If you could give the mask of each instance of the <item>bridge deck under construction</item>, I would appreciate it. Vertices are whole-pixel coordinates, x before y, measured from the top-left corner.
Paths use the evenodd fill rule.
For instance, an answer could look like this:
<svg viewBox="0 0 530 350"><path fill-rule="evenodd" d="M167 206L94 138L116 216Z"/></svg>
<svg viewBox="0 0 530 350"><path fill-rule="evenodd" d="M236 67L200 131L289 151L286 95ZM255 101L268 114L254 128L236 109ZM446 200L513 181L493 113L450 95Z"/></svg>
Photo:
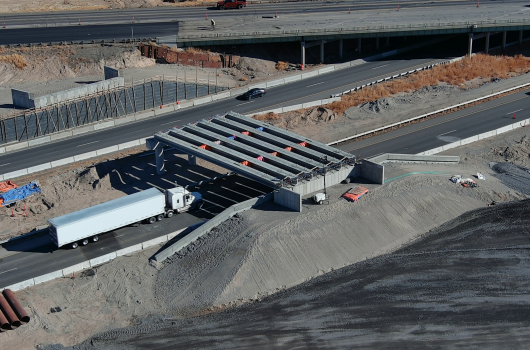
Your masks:
<svg viewBox="0 0 530 350"><path fill-rule="evenodd" d="M186 125L172 128L155 134L151 149L161 149L160 146L170 146L189 155L191 164L195 156L227 169L275 188L298 185L301 181L308 181L328 170L339 169L343 166L352 166L355 160L353 155L346 152L294 133L234 112L229 112L225 114L218 115Z"/></svg>

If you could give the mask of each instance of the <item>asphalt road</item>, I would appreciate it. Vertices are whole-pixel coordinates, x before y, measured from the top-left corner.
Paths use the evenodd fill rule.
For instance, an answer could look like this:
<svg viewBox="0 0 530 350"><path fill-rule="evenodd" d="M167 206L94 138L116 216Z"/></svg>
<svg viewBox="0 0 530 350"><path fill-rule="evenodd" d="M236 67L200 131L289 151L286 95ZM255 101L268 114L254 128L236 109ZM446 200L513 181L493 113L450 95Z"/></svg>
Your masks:
<svg viewBox="0 0 530 350"><path fill-rule="evenodd" d="M476 135L503 127L523 119L530 118L530 111L529 105L530 90L528 89L517 93L483 103L469 108L395 130L356 142L341 144L335 147L352 153L361 158L366 158L384 153L392 153L415 154L432 149ZM512 119L515 113L516 118Z"/></svg>
<svg viewBox="0 0 530 350"><path fill-rule="evenodd" d="M9 32L26 33L12 28L28 27L35 37L21 36L21 40L36 40L34 41L21 41L19 43L49 41L48 31L56 26L77 25L81 19L82 28L84 24L114 24L133 23L133 16L136 25L157 22L166 22L205 19L206 11L210 11L210 16L220 17L265 16L296 14L300 15L326 13L337 13L350 11L364 11L373 10L396 9L399 3L400 9L413 8L434 8L442 6L459 6L470 7L469 1L454 0L446 1L390 1L384 0L364 1L343 1L333 2L329 1L309 2L304 1L287 3L249 4L243 10L217 10L213 7L173 7L169 6L135 9L114 9L102 10L26 13L0 14L0 23L6 23L6 29L2 32L2 36L13 37ZM503 1L503 5L522 3L521 0ZM494 0L483 0L482 5L499 4ZM84 40L76 38L66 40ZM72 33L73 37L79 33ZM88 34L91 29L86 29ZM0 44L5 44L1 39ZM148 35L144 37L152 37Z"/></svg>
<svg viewBox="0 0 530 350"><path fill-rule="evenodd" d="M229 111L233 111L244 114L317 100L324 98L329 98L330 94L338 93L364 83L436 62L445 61L446 57L436 57L436 52L432 52L426 57L411 59L400 59L372 62L280 86L267 89L265 97L247 101L241 101L234 97L195 107L183 109L179 111L129 124L93 133L86 134L31 148L4 154L0 156L0 173L5 173L80 154L138 139L151 136L160 130L189 123L221 113Z"/></svg>
<svg viewBox="0 0 530 350"><path fill-rule="evenodd" d="M99 241L76 249L58 249L51 241L46 233L35 235L30 238L3 244L0 262L0 288L7 286L68 267L127 247L177 231L210 219L231 205L271 192L270 188L261 184L237 175L222 178L210 183L206 182L199 187L190 188L189 191L198 191L203 195L204 205L202 209L179 214L151 225L143 224L137 227L126 227L101 235ZM187 230L177 237L181 238L192 230Z"/></svg>

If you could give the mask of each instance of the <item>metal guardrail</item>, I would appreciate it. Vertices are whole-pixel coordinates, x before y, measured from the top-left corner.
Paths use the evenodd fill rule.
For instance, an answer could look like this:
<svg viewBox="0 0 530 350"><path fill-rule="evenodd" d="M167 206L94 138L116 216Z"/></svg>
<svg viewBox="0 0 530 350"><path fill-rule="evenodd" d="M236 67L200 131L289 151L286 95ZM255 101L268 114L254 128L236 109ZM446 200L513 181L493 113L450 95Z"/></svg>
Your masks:
<svg viewBox="0 0 530 350"><path fill-rule="evenodd" d="M390 25L370 26L343 28L317 28L302 30L291 30L259 31L247 32L226 32L194 34L178 34L178 41L223 38L234 39L240 37L248 38L249 37L286 36L316 34L326 35L341 34L353 34L370 32L391 31L389 32L402 31L409 31L439 29L469 29L473 25L482 26L486 25L495 27L499 26L530 25L530 19L522 19L490 20L452 22L424 23L401 25Z"/></svg>

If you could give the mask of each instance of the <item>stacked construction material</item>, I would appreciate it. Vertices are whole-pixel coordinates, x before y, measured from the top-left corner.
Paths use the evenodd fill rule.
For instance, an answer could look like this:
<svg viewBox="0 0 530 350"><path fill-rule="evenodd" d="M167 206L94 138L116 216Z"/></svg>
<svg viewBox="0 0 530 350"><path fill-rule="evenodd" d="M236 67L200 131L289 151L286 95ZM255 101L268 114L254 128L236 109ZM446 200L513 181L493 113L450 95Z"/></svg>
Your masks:
<svg viewBox="0 0 530 350"><path fill-rule="evenodd" d="M9 289L5 289L0 297L0 333L11 329L13 330L30 321L30 318L18 300L13 292Z"/></svg>
<svg viewBox="0 0 530 350"><path fill-rule="evenodd" d="M37 181L35 181L23 186L14 188L4 193L0 194L0 206L4 206L12 204L22 200L35 194L42 192Z"/></svg>

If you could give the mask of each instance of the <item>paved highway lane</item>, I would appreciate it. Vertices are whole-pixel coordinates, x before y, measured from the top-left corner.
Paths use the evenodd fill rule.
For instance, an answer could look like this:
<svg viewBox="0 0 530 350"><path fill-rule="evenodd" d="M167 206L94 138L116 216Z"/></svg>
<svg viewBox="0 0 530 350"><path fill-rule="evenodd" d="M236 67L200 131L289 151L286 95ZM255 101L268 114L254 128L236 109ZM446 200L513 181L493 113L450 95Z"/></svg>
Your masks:
<svg viewBox="0 0 530 350"><path fill-rule="evenodd" d="M176 215L151 225L143 224L137 227L126 227L101 235L99 241L77 249L57 249L50 240L46 234L40 235L19 241L3 244L0 253L0 288L65 268L157 237L177 231L210 219L230 206L264 194L270 193L272 189L264 185L236 175L219 179L214 182L206 182L201 185L188 189L192 191L199 191L203 196L205 203L202 209ZM183 234L190 233L186 230Z"/></svg>
<svg viewBox="0 0 530 350"><path fill-rule="evenodd" d="M0 173L5 173L88 152L129 141L151 136L157 131L192 122L231 110L240 113L249 113L279 107L285 105L292 105L327 98L333 93L341 92L368 81L395 74L428 64L441 61L446 59L421 58L412 60L395 60L371 62L365 64L268 89L265 97L249 101L242 101L235 98L231 98L191 108L184 109L164 115L117 127L75 137L23 150L7 153L0 156Z"/></svg>
<svg viewBox="0 0 530 350"><path fill-rule="evenodd" d="M338 145L338 148L350 152L359 157L365 158L384 153L392 153L415 154L479 134L497 129L524 119L530 118L530 88L517 93L483 103L469 108L405 127L360 141ZM515 112L517 119L512 119Z"/></svg>
<svg viewBox="0 0 530 350"><path fill-rule="evenodd" d="M223 11L217 10L212 7L180 7L164 6L151 8L131 9L110 9L104 10L25 13L0 14L0 23L6 22L8 30L11 26L38 27L49 27L69 25L77 25L80 18L83 24L93 24L97 23L116 24L127 22L132 23L133 16L136 23L161 22L168 22L176 20L189 20L204 19L206 10L210 12L210 16L221 17L262 16L271 16L278 12L279 16L293 14L304 15L308 14L341 12L354 11L382 10L387 9L396 9L399 3L400 9L448 6L459 6L470 7L469 1L457 0L423 2L425 1L409 1L379 0L377 1L368 1L308 2L304 1L278 4L274 3L266 4L248 4L246 9L238 10L227 10ZM503 5L522 3L521 0L509 0L503 2ZM493 0L483 0L483 6L498 3ZM34 33L40 34L40 30L33 29Z"/></svg>

